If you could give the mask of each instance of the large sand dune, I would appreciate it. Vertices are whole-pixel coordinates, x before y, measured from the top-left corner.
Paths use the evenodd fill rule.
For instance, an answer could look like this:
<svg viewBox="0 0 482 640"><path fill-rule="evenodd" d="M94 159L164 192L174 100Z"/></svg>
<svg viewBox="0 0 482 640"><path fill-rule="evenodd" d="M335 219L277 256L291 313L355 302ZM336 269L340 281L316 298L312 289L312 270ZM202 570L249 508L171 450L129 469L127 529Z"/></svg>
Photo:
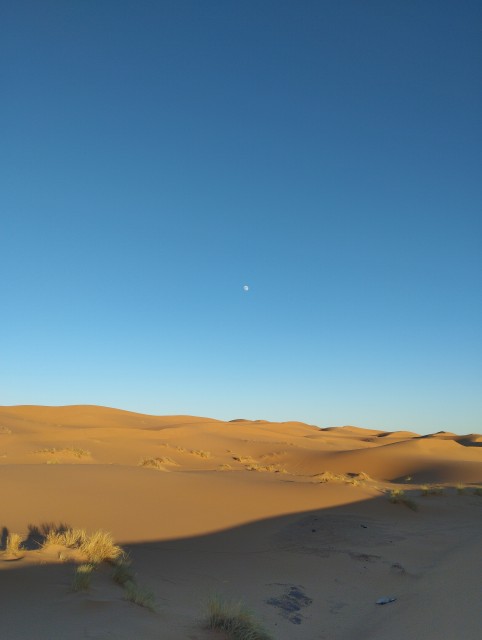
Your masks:
<svg viewBox="0 0 482 640"><path fill-rule="evenodd" d="M88 592L70 591L74 566L58 549L31 546L15 555L0 553L0 584L3 607L0 634L3 640L70 638L206 640L224 636L204 629L200 621L207 596L216 592L246 603L276 639L403 640L410 638L429 640L473 640L481 638L482 535L482 436L439 433L423 437L409 431L392 432L345 427L323 429L297 422L275 423L237 419L229 422L189 416L151 416L95 406L47 407L0 407L0 481L3 495L0 523L3 544L9 533L19 532L25 540L32 529L50 523L110 532L129 551L138 582L153 591L159 612L151 612L124 600L124 591L112 581L107 564L96 571ZM394 488L406 491L401 502L391 503L388 496ZM397 597L394 602L382 607L374 603L383 596Z"/></svg>

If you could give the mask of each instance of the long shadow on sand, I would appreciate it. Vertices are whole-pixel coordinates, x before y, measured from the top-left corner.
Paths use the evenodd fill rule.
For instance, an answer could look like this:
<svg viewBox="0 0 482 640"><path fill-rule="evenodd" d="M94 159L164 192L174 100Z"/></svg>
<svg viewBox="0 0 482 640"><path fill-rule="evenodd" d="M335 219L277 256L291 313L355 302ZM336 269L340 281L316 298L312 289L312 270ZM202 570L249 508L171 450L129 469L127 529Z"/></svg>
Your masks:
<svg viewBox="0 0 482 640"><path fill-rule="evenodd" d="M271 518L200 536L125 545L139 580L155 593L161 613L152 613L123 600L123 591L111 581L108 566L96 576L90 590L84 593L73 593L70 588L74 566L70 564L5 563L0 575L3 610L0 620L0 636L9 640L23 640L28 637L44 640L55 638L110 640L144 639L199 640L223 637L202 629L201 618L207 595L216 593L245 602L278 640L335 638L342 640L392 638L396 640L403 637L404 619L417 606L413 593L422 598L432 584L430 576L455 548L465 547L469 563L482 525L482 499L474 496L449 495L433 500L418 499L420 509L415 513L401 504L392 504L383 496L338 507L314 510ZM427 608L412 628L415 637L428 637L433 612ZM45 527L31 525L29 536L32 547L38 544ZM455 596L462 603L472 585L469 579L466 585L459 584ZM398 598L390 607L377 607L376 600L386 596ZM478 638L465 623L465 640ZM461 607L461 614L467 618L467 610Z"/></svg>

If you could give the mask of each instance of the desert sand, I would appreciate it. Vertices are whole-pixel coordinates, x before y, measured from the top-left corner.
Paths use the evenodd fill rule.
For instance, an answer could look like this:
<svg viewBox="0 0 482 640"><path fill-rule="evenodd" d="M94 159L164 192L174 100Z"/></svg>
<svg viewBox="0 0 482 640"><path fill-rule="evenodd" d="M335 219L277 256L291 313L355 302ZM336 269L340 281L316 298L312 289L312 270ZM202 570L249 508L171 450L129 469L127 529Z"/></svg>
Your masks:
<svg viewBox="0 0 482 640"><path fill-rule="evenodd" d="M0 407L0 485L2 490L0 572L1 603L0 636L3 640L112 639L223 640L224 633L205 629L202 622L208 598L215 594L244 603L275 640L479 640L482 635L482 435L439 433L424 437L409 431L388 432L347 426L324 429L297 422L277 423L237 419L229 422L189 416L150 416L97 406L40 407L42 406ZM105 530L129 553L137 583L154 594L155 612L126 600L124 590L111 579L111 567L105 562L95 572L87 591L71 590L76 558L68 550L32 542L31 531L60 525L92 531ZM16 554L6 551L7 536L15 532L25 541ZM375 603L385 597L396 599L383 606Z"/></svg>

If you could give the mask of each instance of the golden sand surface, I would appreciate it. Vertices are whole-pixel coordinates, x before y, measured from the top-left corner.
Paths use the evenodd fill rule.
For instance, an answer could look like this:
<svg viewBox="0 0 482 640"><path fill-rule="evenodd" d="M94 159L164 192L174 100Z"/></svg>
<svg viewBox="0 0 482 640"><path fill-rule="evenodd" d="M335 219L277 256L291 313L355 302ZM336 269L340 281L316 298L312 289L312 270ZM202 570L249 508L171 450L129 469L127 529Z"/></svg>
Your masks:
<svg viewBox="0 0 482 640"><path fill-rule="evenodd" d="M207 600L216 594L245 604L273 638L281 640L479 640L482 634L482 435L439 433L424 437L409 431L386 432L349 426L324 429L302 423L235 420L229 422L189 416L153 416L94 406L42 407L41 406L0 407L0 486L2 491L0 568L1 640L111 639L223 640L223 632L207 630L203 623ZM112 580L112 565L105 561L95 569L88 590L72 591L72 578L82 558L79 550L46 544L32 533L61 527L109 532L129 555L136 583L149 590L156 604L154 612L126 600L126 590ZM17 552L7 549L7 538L17 532L23 540ZM396 599L383 606L375 603L384 597Z"/></svg>

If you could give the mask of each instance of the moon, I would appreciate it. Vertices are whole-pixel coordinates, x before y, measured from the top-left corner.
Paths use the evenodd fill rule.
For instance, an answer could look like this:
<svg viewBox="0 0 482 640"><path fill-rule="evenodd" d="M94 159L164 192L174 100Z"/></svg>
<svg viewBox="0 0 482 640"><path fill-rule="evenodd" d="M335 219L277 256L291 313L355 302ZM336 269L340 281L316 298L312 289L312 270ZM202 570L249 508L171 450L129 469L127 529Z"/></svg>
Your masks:
<svg viewBox="0 0 482 640"><path fill-rule="evenodd" d="M243 288L243 289L245 292L249 291L249 287L248 285L244 285Z"/></svg>

